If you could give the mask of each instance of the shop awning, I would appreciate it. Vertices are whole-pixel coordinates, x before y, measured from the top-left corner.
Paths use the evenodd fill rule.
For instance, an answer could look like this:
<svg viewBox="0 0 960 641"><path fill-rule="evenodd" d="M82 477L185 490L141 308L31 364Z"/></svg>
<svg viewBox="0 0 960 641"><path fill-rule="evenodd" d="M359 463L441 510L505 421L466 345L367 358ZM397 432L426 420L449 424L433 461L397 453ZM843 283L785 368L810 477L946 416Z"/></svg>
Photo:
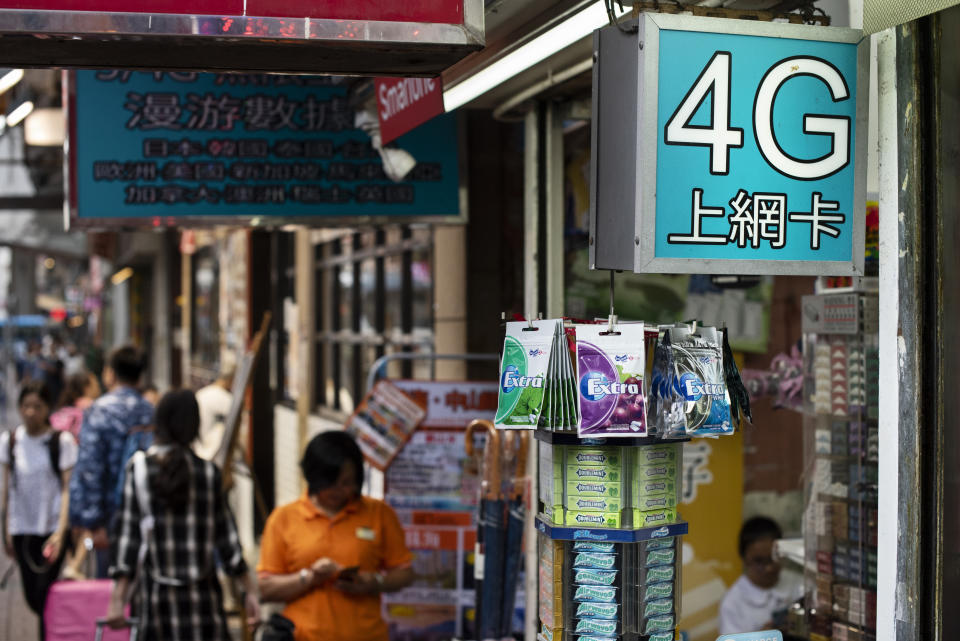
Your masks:
<svg viewBox="0 0 960 641"><path fill-rule="evenodd" d="M435 75L484 44L483 0L423 0L402 3L344 0L318 3L307 0L285 0L281 3L252 0L149 1L127 0L0 0L0 56L8 66L269 72L287 72L353 75Z"/></svg>

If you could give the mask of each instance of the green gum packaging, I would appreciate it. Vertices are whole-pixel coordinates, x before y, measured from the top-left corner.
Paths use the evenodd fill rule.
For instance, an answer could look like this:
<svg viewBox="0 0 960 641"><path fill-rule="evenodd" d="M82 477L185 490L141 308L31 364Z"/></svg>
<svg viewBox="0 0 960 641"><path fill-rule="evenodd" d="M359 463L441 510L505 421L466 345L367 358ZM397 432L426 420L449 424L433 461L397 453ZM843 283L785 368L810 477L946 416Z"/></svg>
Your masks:
<svg viewBox="0 0 960 641"><path fill-rule="evenodd" d="M569 447L567 450L566 459L568 465L589 466L600 466L621 467L623 463L622 451L618 448L599 448L577 447Z"/></svg>
<svg viewBox="0 0 960 641"><path fill-rule="evenodd" d="M571 510L567 509L565 519L565 525L572 527L576 526L606 528L620 528L622 523L622 516L621 512L584 512Z"/></svg>
<svg viewBox="0 0 960 641"><path fill-rule="evenodd" d="M502 429L534 429L537 425L544 405L550 357L555 327L560 321L554 320L529 322L508 322L501 363L497 413L495 417L496 427ZM533 327L534 331L525 331Z"/></svg>
<svg viewBox="0 0 960 641"><path fill-rule="evenodd" d="M633 509L633 523L632 527L650 527L674 522L678 519L676 509L670 508L668 509L661 509L649 511L641 511L638 509Z"/></svg>
<svg viewBox="0 0 960 641"><path fill-rule="evenodd" d="M637 479L634 483L634 496L642 498L649 495L658 496L665 494L671 494L676 495L677 491L677 485L675 479L664 478L647 479L643 480Z"/></svg>
<svg viewBox="0 0 960 641"><path fill-rule="evenodd" d="M644 634L651 634L657 632L662 632L674 629L674 617L671 615L659 615L646 619L644 627Z"/></svg>
<svg viewBox="0 0 960 641"><path fill-rule="evenodd" d="M634 507L642 511L649 511L661 509L668 509L675 508L677 504L677 498L675 493L673 494L647 495L643 496L635 496L633 501Z"/></svg>
<svg viewBox="0 0 960 641"><path fill-rule="evenodd" d="M651 600L672 598L674 593L674 584L671 580L666 582L654 583L646 586L644 596L644 600Z"/></svg>
<svg viewBox="0 0 960 641"><path fill-rule="evenodd" d="M673 566L657 566L659 567L647 568L645 576L645 584L649 585L650 584L670 581L674 581L675 569Z"/></svg>
<svg viewBox="0 0 960 641"><path fill-rule="evenodd" d="M617 619L619 612L619 604L610 603L584 602L577 605L576 614L577 618L587 617L601 619Z"/></svg>
<svg viewBox="0 0 960 641"><path fill-rule="evenodd" d="M609 587L613 585L617 578L619 571L615 570L576 569L574 569L574 584L580 586L598 586Z"/></svg>
<svg viewBox="0 0 960 641"><path fill-rule="evenodd" d="M579 585L574 588L574 602L584 602L617 603L618 589L614 587L605 586Z"/></svg>
<svg viewBox="0 0 960 641"><path fill-rule="evenodd" d="M566 501L565 506L570 510L588 512L620 512L623 508L621 498L614 498L591 496L568 495Z"/></svg>
<svg viewBox="0 0 960 641"><path fill-rule="evenodd" d="M567 465L567 482L576 481L597 481L619 483L622 479L621 469L617 467L589 466L574 465Z"/></svg>
<svg viewBox="0 0 960 641"><path fill-rule="evenodd" d="M635 475L635 480L637 485L649 481L662 479L666 479L675 481L677 476L677 465L674 463L660 463L651 465L644 465L636 467L634 471Z"/></svg>
<svg viewBox="0 0 960 641"><path fill-rule="evenodd" d="M652 446L646 446L634 448L635 461L638 466L650 465L667 462L672 463L676 463L678 459L678 452L680 445L671 443Z"/></svg>
<svg viewBox="0 0 960 641"><path fill-rule="evenodd" d="M602 569L607 570L616 569L617 565L617 555L613 554L589 552L579 552L575 554L574 567L579 568Z"/></svg>
<svg viewBox="0 0 960 641"><path fill-rule="evenodd" d="M660 615L672 614L674 605L672 599L667 598L648 601L643 605L643 614L644 618Z"/></svg>
<svg viewBox="0 0 960 641"><path fill-rule="evenodd" d="M672 565L675 561L675 551L672 549L666 549L662 550L647 550L645 564L648 567L664 565Z"/></svg>
<svg viewBox="0 0 960 641"><path fill-rule="evenodd" d="M621 482L610 482L583 480L569 480L566 485L566 491L568 495L611 498L621 498L623 493Z"/></svg>
<svg viewBox="0 0 960 641"><path fill-rule="evenodd" d="M645 543L645 549L648 551L666 549L674 549L675 540L673 536L667 538L651 539Z"/></svg>
<svg viewBox="0 0 960 641"><path fill-rule="evenodd" d="M616 635L619 628L619 622L615 620L590 618L577 620L575 633L582 634Z"/></svg>

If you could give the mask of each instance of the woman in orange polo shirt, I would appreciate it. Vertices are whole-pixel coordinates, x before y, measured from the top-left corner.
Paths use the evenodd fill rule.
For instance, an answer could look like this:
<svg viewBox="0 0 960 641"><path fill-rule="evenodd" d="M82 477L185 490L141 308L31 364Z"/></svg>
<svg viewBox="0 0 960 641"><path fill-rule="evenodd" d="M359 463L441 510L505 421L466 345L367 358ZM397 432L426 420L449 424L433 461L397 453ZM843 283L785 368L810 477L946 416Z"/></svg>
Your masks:
<svg viewBox="0 0 960 641"><path fill-rule="evenodd" d="M278 508L268 518L262 538L258 576L262 600L287 603L283 614L295 624L295 641L388 641L388 628L381 615L380 593L400 590L410 584L414 577L411 567L412 555L405 545L404 533L394 511L383 502L359 495L363 477L363 456L354 439L343 431L321 433L310 441L300 464L308 487L307 492L296 501Z"/></svg>

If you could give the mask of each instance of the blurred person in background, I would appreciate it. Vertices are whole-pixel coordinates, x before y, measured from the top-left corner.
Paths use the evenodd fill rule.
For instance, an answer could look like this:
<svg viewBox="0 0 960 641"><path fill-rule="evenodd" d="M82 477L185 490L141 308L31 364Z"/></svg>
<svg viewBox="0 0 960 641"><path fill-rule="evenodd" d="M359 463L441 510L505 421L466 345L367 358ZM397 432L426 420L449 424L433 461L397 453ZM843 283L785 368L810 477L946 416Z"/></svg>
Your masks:
<svg viewBox="0 0 960 641"><path fill-rule="evenodd" d="M132 581L138 571L142 573L138 594L141 637L146 641L230 641L221 588L216 573L215 557L219 557L225 571L243 584L248 623L255 625L259 619L259 603L255 586L245 564L234 520L225 500L220 472L213 463L198 458L189 448L199 429L199 410L193 393L188 390L178 390L166 394L156 408L156 442L144 453L138 453L126 466L122 507L118 520L110 576L115 579L107 617L111 627L124 627L124 609ZM140 527L145 514L153 517L153 525L145 530ZM147 554L141 567L139 557L142 542L147 544ZM145 473L138 475L137 466L141 464Z"/></svg>
<svg viewBox="0 0 960 641"><path fill-rule="evenodd" d="M64 360L64 373L68 378L75 374L82 372L86 369L84 356L80 352L76 344L71 342L66 346L66 356Z"/></svg>
<svg viewBox="0 0 960 641"><path fill-rule="evenodd" d="M156 385L148 382L139 387L139 391L144 400L145 400L153 406L156 407L160 399L159 391Z"/></svg>
<svg viewBox="0 0 960 641"><path fill-rule="evenodd" d="M231 391L235 374L234 369L230 368L223 371L215 382L200 389L196 392L196 397L200 410L200 428L198 436L192 445L194 452L203 459L212 460L219 449L223 440L225 432L225 421L233 402L233 395Z"/></svg>
<svg viewBox="0 0 960 641"><path fill-rule="evenodd" d="M72 469L77 461L77 445L72 435L52 428L48 419L52 402L51 392L42 381L29 381L23 386L19 396L19 408L23 423L0 436L0 464L3 468L3 533L6 552L15 559L20 571L24 595L29 607L39 618L39 639L45 640L43 620L44 607L50 587L58 577L68 543L69 483Z"/></svg>
<svg viewBox="0 0 960 641"><path fill-rule="evenodd" d="M406 546L404 532L393 509L381 501L360 495L363 478L363 456L354 439L343 431L332 431L319 434L310 441L301 460L301 467L308 489L299 500L276 509L267 520L262 538L258 577L263 600L286 603L283 615L293 622L295 641L388 641L388 627L382 617L380 594L402 589L413 582L412 555Z"/></svg>
<svg viewBox="0 0 960 641"><path fill-rule="evenodd" d="M99 382L93 374L85 371L80 371L68 377L56 411L50 417L51 425L56 429L69 432L78 440L84 413L100 395L101 391Z"/></svg>
<svg viewBox="0 0 960 641"><path fill-rule="evenodd" d="M721 635L761 631L781 627L785 622L787 608L800 594L800 586L792 572L781 577L781 563L775 558L774 549L775 542L783 537L782 530L776 522L764 516L756 516L744 522L739 533L738 550L743 563L743 573L726 593L721 603L719 631Z"/></svg>
<svg viewBox="0 0 960 641"><path fill-rule="evenodd" d="M103 372L103 380L108 391L94 402L84 414L80 435L78 462L70 483L70 522L76 529L78 538L96 549L98 554L98 575L102 578L106 576L107 565L108 531L119 506L116 490L119 478L126 462L123 457L128 437L134 431L152 425L154 408L140 396L136 388L144 368L143 356L133 346L123 346L112 351Z"/></svg>

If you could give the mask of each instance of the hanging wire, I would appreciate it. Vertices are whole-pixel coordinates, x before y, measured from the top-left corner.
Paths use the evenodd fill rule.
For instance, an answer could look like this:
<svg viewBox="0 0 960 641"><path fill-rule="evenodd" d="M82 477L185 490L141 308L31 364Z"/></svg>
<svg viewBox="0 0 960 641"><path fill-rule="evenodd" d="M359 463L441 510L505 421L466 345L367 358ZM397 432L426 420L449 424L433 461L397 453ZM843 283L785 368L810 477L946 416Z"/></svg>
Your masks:
<svg viewBox="0 0 960 641"><path fill-rule="evenodd" d="M638 26L626 27L621 24L614 10L614 1L618 4L622 12L624 8L621 0L603 0L610 24L616 26L622 33L629 34L634 34L638 32Z"/></svg>
<svg viewBox="0 0 960 641"><path fill-rule="evenodd" d="M609 288L610 302L610 306L607 331L600 334L603 335L620 335L616 330L617 318L614 307L614 295L615 291L614 286L614 277L615 271L611 269L610 272L610 283Z"/></svg>
<svg viewBox="0 0 960 641"><path fill-rule="evenodd" d="M614 297L615 292L614 285L614 270L610 270L609 298L609 315L612 316L615 314L614 305Z"/></svg>

